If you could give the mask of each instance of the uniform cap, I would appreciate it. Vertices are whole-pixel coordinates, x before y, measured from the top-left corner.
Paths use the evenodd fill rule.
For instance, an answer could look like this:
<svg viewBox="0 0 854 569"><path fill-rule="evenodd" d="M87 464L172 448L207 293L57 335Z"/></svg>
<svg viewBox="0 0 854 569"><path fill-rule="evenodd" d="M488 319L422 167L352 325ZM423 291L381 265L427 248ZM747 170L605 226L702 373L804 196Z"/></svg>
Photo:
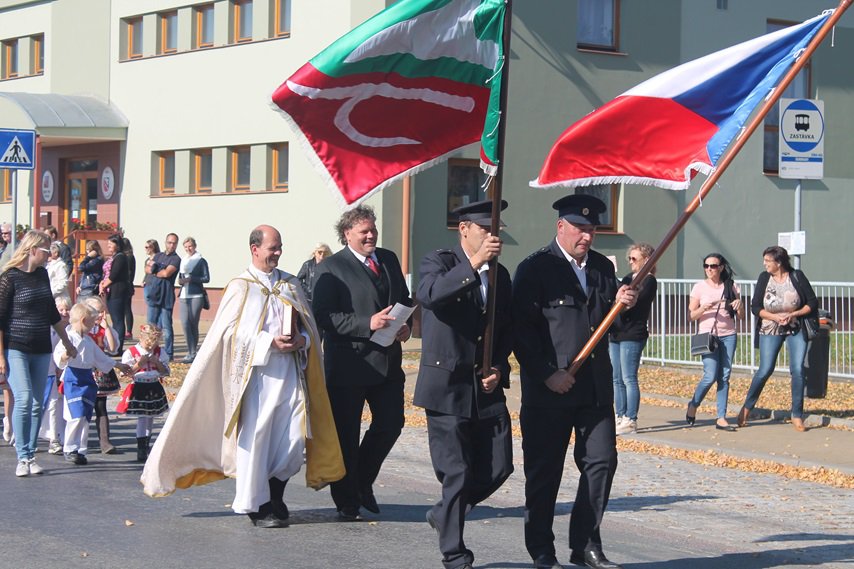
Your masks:
<svg viewBox="0 0 854 569"><path fill-rule="evenodd" d="M592 195L584 194L573 194L564 197L554 202L552 207L558 211L558 216L569 222L577 224L581 224L600 225L599 214L604 213L606 209L606 204L601 200Z"/></svg>

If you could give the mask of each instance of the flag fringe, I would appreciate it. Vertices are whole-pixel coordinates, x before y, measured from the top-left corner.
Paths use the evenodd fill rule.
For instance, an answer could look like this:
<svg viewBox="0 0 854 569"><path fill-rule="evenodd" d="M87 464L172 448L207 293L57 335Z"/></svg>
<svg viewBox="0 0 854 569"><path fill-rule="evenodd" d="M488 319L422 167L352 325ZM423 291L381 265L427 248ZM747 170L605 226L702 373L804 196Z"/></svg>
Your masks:
<svg viewBox="0 0 854 569"><path fill-rule="evenodd" d="M530 187L538 189L571 188L610 184L629 184L658 187L669 190L686 190L691 186L692 170L708 176L714 171L714 167L702 162L689 164L685 171L685 180L682 181L633 176L603 176L563 180L545 184L541 184L538 178L529 182Z"/></svg>
<svg viewBox="0 0 854 569"><path fill-rule="evenodd" d="M323 180L342 212L352 210L376 193L390 186L408 176L418 173L447 160L460 151L476 141L471 141L440 156L426 162L417 165L386 180L373 188L367 193L351 203L347 203L340 189L326 168L302 130L293 118L270 99L269 104L271 108L281 116L291 128L304 151L308 160Z"/></svg>

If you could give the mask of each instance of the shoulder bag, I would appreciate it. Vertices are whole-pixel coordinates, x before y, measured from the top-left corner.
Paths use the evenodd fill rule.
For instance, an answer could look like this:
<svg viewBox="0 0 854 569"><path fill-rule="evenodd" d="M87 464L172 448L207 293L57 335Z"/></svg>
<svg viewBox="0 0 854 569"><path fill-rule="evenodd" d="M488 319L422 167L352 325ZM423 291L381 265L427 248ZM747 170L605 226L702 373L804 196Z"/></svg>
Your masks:
<svg viewBox="0 0 854 569"><path fill-rule="evenodd" d="M691 336L691 343L690 348L692 357L708 355L715 352L719 345L719 339L714 333L717 327L717 318L720 311L720 303L718 303L718 307L715 314L714 324L710 332L695 334Z"/></svg>
<svg viewBox="0 0 854 569"><path fill-rule="evenodd" d="M818 334L820 327L817 310L798 318L800 326L803 331L805 338L808 342L814 339ZM800 283L795 270L791 270L790 275L795 285L800 297L801 294L800 288Z"/></svg>

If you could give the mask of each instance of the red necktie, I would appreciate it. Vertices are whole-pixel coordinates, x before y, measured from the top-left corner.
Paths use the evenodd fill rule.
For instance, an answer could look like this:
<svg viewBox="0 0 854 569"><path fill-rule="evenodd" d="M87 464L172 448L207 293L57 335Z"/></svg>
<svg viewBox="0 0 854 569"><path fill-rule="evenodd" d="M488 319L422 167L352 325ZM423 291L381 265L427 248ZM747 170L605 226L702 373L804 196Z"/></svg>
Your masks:
<svg viewBox="0 0 854 569"><path fill-rule="evenodd" d="M370 270L377 276L379 276L379 268L377 264L373 259L372 257L367 257L366 260L367 265Z"/></svg>

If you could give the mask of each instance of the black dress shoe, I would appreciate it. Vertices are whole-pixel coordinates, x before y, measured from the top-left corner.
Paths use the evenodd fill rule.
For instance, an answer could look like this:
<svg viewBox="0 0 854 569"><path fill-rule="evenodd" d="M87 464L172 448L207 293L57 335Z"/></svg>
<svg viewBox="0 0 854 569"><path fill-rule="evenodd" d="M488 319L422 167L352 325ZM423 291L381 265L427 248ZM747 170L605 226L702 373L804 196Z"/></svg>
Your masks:
<svg viewBox="0 0 854 569"><path fill-rule="evenodd" d="M361 506L365 508L370 512L376 514L380 514L380 509L376 500L373 492L371 488L367 488L362 491L360 495Z"/></svg>
<svg viewBox="0 0 854 569"><path fill-rule="evenodd" d="M281 501L271 501L272 509L272 514L277 518L283 521L288 520L289 516L289 511L285 503Z"/></svg>
<svg viewBox="0 0 854 569"><path fill-rule="evenodd" d="M434 530L438 533L439 531L437 523L434 515L431 508L426 513L425 517L427 522L433 530Z"/></svg>
<svg viewBox="0 0 854 569"><path fill-rule="evenodd" d="M570 562L576 565L586 566L595 569L623 569L620 565L614 563L608 560L601 551L590 550L592 551L585 551L584 554L573 551L570 558Z"/></svg>
<svg viewBox="0 0 854 569"><path fill-rule="evenodd" d="M544 554L537 557L534 561L533 569L563 569L563 566L558 563L556 557L552 554Z"/></svg>
<svg viewBox="0 0 854 569"><path fill-rule="evenodd" d="M731 425L722 426L722 425L716 423L715 426L716 429L731 432L733 432L737 431L736 427L735 427Z"/></svg>
<svg viewBox="0 0 854 569"><path fill-rule="evenodd" d="M247 515L254 526L262 528L283 528L288 526L288 521L278 518L273 512L269 503L268 503L261 506L258 512L247 513Z"/></svg>
<svg viewBox="0 0 854 569"><path fill-rule="evenodd" d="M345 522L356 522L363 521L358 508L348 508L344 507L346 508L339 509L337 515L338 521Z"/></svg>

